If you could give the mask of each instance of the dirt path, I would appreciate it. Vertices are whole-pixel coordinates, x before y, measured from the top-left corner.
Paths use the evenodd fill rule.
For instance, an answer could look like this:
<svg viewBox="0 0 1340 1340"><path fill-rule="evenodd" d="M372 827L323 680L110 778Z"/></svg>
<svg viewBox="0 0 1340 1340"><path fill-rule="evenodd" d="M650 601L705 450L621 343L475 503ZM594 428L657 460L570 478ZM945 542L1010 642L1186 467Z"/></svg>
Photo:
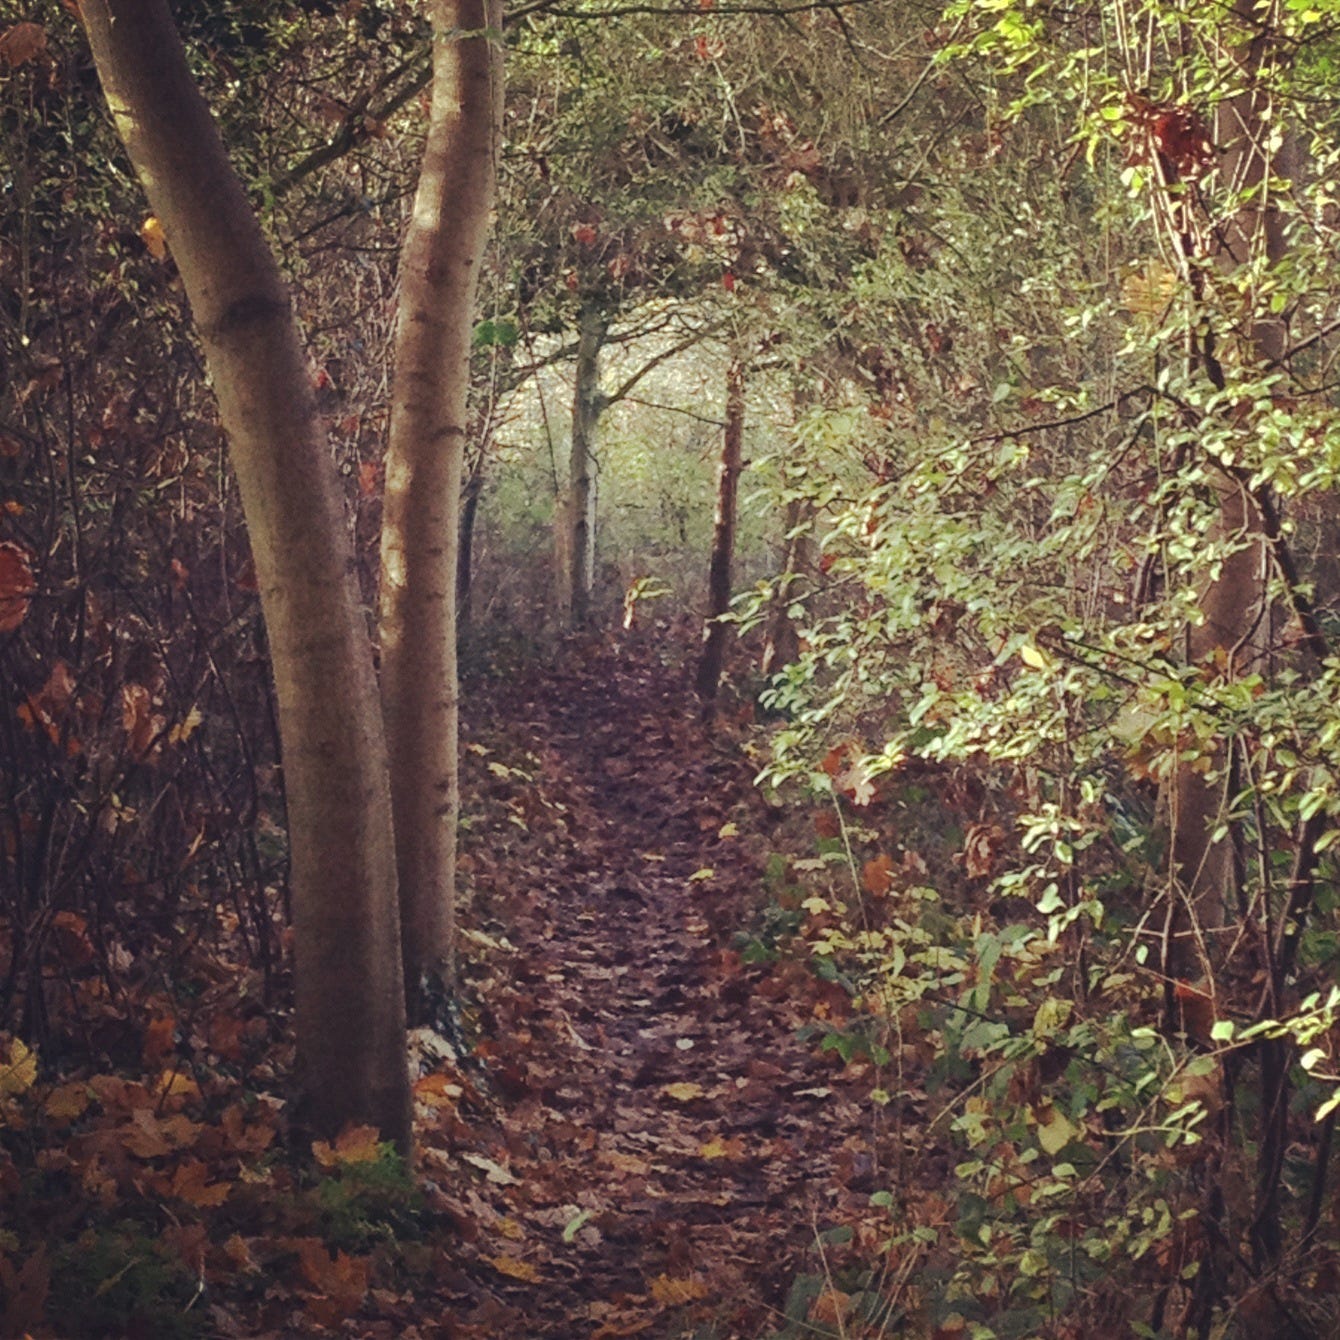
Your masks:
<svg viewBox="0 0 1340 1340"><path fill-rule="evenodd" d="M458 1321L444 1332L467 1337L756 1337L781 1331L786 1298L822 1230L836 1221L854 1222L877 1183L866 1149L868 1112L827 1058L795 1039L795 1028L826 1008L811 977L742 964L730 935L760 907L763 811L737 747L701 727L680 675L642 658L597 651L581 664L496 692L529 759L474 744L469 775L491 791L492 818L473 833L466 863L492 938L505 942L480 988L489 1099L466 1097L442 1128L443 1186L462 1158L480 1173L476 1185L445 1199L465 1238L445 1274Z"/></svg>

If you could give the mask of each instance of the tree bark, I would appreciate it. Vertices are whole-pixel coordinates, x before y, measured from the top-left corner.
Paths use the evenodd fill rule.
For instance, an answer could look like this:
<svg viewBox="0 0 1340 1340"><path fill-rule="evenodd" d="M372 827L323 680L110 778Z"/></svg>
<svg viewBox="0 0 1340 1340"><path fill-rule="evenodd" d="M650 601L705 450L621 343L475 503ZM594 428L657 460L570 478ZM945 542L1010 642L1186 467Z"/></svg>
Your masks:
<svg viewBox="0 0 1340 1340"><path fill-rule="evenodd" d="M726 387L725 422L717 480L717 491L712 550L709 567L707 619L704 644L696 676L696 692L708 713L715 704L731 629L724 619L730 608L738 481L741 473L745 416L745 373L743 362L733 357L727 370Z"/></svg>
<svg viewBox="0 0 1340 1340"><path fill-rule="evenodd" d="M810 536L799 528L808 522L808 504L798 497L788 504L785 520L785 536L779 580L766 626L764 647L760 665L762 675L770 678L798 658L800 651L799 637L790 613L790 607L797 594L797 588L810 565Z"/></svg>
<svg viewBox="0 0 1340 1340"><path fill-rule="evenodd" d="M434 76L424 159L402 256L382 543L381 614L382 687L396 830L405 985L409 1018L416 1024L454 982L455 850L458 809L456 610L455 599L461 478L466 433L470 342L476 286L494 193L502 89L501 0L434 0L430 7L434 45Z"/></svg>
<svg viewBox="0 0 1340 1340"><path fill-rule="evenodd" d="M576 365L568 487L564 501L561 524L566 528L565 542L558 547L562 558L560 605L567 624L575 629L586 624L590 618L593 583L595 542L595 492L592 485L592 458L599 420L608 404L599 387L599 358L608 330L608 321L598 309L587 307L581 311Z"/></svg>
<svg viewBox="0 0 1340 1340"><path fill-rule="evenodd" d="M456 585L457 621L458 629L465 629L470 623L472 615L473 573L473 544L480 499L483 486L482 459L477 470L471 473L462 490Z"/></svg>
<svg viewBox="0 0 1340 1340"><path fill-rule="evenodd" d="M237 475L255 562L277 693L291 852L291 886L296 945L296 1021L303 1120L328 1135L350 1121L371 1123L405 1150L410 1144L410 1109L387 759L369 641L353 578L353 550L336 477L314 403L309 368L283 281L188 65L165 0L84 0L81 11L114 121L170 245L191 302Z"/></svg>
<svg viewBox="0 0 1340 1340"><path fill-rule="evenodd" d="M1267 73L1272 56L1270 27L1259 23L1254 0L1239 0L1234 9L1242 31L1252 34L1237 53L1243 91L1219 105L1214 136L1223 151L1218 170L1225 191L1243 202L1226 223L1210 232L1209 255L1223 271L1235 271L1261 257L1276 262L1285 252L1282 214L1267 192L1273 168L1270 142L1274 127ZM1238 545L1200 595L1203 622L1188 631L1188 658L1209 674L1235 677L1247 671L1260 654L1269 623L1267 606L1271 559L1259 503L1236 472L1215 464L1212 482L1220 509L1209 540ZM1223 926L1234 878L1233 847L1227 840L1213 841L1226 805L1225 759L1221 749L1216 770L1221 778L1212 782L1194 768L1182 768L1176 776L1171 799L1171 863L1184 903L1174 916L1168 969L1173 976L1196 977L1208 966L1198 931ZM1217 386L1224 385L1224 359L1242 362L1276 360L1283 354L1285 333L1279 320L1254 321L1221 349L1204 336L1198 354L1205 375Z"/></svg>

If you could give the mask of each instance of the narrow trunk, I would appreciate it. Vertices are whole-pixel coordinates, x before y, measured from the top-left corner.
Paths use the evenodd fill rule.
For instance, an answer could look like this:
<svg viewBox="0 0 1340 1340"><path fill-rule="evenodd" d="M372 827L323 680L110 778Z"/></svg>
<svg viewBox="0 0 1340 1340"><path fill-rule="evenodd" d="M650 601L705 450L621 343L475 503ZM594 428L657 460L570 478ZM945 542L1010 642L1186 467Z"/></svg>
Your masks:
<svg viewBox="0 0 1340 1340"><path fill-rule="evenodd" d="M370 649L353 579L354 557L337 480L319 424L307 362L283 282L189 68L165 0L84 0L82 10L96 64L116 125L170 245L191 302L240 488L256 567L277 692L291 852L291 888L296 944L296 1022L304 1119L329 1134L351 1121L371 1123L405 1149L410 1143L410 1114L392 831L386 755Z"/></svg>
<svg viewBox="0 0 1340 1340"><path fill-rule="evenodd" d="M464 629L470 624L472 611L473 540L483 482L481 459L480 468L470 475L462 491L456 587L457 623L459 629Z"/></svg>
<svg viewBox="0 0 1340 1340"><path fill-rule="evenodd" d="M796 660L799 654L799 637L790 614L790 606L797 594L797 587L810 562L810 536L800 529L807 520L808 505L799 497L788 504L785 520L785 535L779 580L767 622L764 647L760 668L764 676L771 677Z"/></svg>
<svg viewBox="0 0 1340 1340"><path fill-rule="evenodd" d="M715 703L731 627L722 620L730 608L738 481L741 470L745 412L745 385L743 364L733 357L727 370L725 416L722 451L718 469L713 541L709 570L707 620L704 645L696 677L696 692L709 713Z"/></svg>
<svg viewBox="0 0 1340 1340"><path fill-rule="evenodd" d="M595 494L592 484L592 457L598 423L607 403L599 388L599 358L609 326L599 310L583 309L580 319L572 419L572 432L568 488L562 511L562 524L567 528L566 543L559 547L564 559L560 602L570 627L582 627L590 618L594 565L595 537Z"/></svg>
<svg viewBox="0 0 1340 1340"><path fill-rule="evenodd" d="M434 76L423 164L402 256L382 543L381 608L382 691L394 808L406 998L410 1019L418 1024L453 983L455 928L455 844L458 809L456 616L455 599L459 505L467 416L470 337L477 280L493 197L502 87L500 0L434 0L430 8L434 39Z"/></svg>
<svg viewBox="0 0 1340 1340"><path fill-rule="evenodd" d="M1279 260L1285 249L1282 220L1267 187L1274 167L1270 145L1273 109L1264 78L1271 55L1269 30L1259 24L1254 0L1238 0L1235 13L1243 31L1254 34L1242 47L1239 58L1244 91L1221 104L1216 116L1215 139L1224 151L1218 170L1228 193L1244 202L1228 222L1211 233L1210 253L1223 271L1237 271L1255 259ZM1237 472L1215 465L1212 482L1219 499L1219 515L1209 539L1240 545L1201 592L1202 623L1188 631L1188 654L1207 674L1242 675L1259 655L1268 622L1267 604L1270 558L1259 504ZM1184 902L1174 915L1168 967L1173 976L1198 977L1209 965L1204 962L1206 944L1198 932L1224 926L1234 878L1233 844L1212 840L1225 812L1227 781L1207 782L1202 772L1184 768L1175 779L1171 804L1171 860ZM1218 387L1224 384L1223 358L1241 361L1278 359L1283 352L1284 330L1279 320L1256 321L1221 353L1210 338L1200 337L1198 357L1206 376ZM1221 756L1216 772L1225 772Z"/></svg>

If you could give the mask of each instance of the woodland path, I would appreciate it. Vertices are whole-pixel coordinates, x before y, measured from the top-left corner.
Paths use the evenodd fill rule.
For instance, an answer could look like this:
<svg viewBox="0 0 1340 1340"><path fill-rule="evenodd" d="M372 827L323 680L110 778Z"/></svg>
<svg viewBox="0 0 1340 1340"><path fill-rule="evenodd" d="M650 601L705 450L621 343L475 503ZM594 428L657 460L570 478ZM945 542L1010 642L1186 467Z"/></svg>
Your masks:
<svg viewBox="0 0 1340 1340"><path fill-rule="evenodd" d="M465 1098L421 1137L430 1176L440 1167L443 1206L461 1230L443 1279L451 1322L424 1335L610 1340L625 1336L741 1340L781 1332L784 1306L797 1274L824 1268L815 1235L833 1224L869 1219L868 1194L883 1184L871 1160L870 1106L860 1101L860 1069L843 1071L795 1032L829 1011L828 990L803 968L750 967L730 945L761 909L767 816L737 742L700 724L683 669L667 668L649 653L595 646L546 670L484 687L512 744L467 740L466 794L487 795L464 858L479 933L499 942L477 991L485 1077L460 1067ZM473 720L489 720L477 696Z"/></svg>

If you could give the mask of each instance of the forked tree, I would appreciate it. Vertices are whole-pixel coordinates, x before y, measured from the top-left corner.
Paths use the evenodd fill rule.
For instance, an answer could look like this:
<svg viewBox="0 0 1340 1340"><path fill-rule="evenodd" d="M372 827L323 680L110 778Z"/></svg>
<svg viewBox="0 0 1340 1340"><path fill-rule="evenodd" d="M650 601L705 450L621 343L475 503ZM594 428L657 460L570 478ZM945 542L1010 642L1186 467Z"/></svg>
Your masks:
<svg viewBox="0 0 1340 1340"><path fill-rule="evenodd" d="M277 690L290 838L301 1112L314 1129L331 1133L350 1121L372 1123L404 1149L410 1144L410 1102L405 1050L405 994L391 791L401 799L396 819L406 900L403 958L411 963L411 998L417 1002L424 972L450 964L455 805L454 550L465 375L475 271L490 203L501 72L497 0L441 0L433 5L434 86L421 184L407 241L388 493L388 593L382 627L389 646L385 713L397 750L390 760L371 648L353 579L354 559L337 480L312 394L309 367L284 281L197 86L165 0L87 0L81 9L111 113L182 274L229 442L253 549Z"/></svg>

